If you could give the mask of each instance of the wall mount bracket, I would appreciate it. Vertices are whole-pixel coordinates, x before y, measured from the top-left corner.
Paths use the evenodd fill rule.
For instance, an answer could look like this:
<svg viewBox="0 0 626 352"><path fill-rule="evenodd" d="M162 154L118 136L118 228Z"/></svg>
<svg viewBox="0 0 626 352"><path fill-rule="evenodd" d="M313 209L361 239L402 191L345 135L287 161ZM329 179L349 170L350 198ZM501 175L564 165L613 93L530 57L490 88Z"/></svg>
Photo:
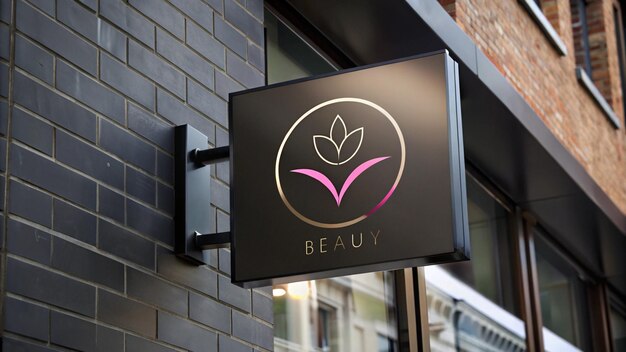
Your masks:
<svg viewBox="0 0 626 352"><path fill-rule="evenodd" d="M197 265L203 265L208 263L208 256L203 250L229 247L231 239L230 232L212 233L210 216L211 177L209 165L229 160L230 150L228 146L224 147L210 148L207 136L189 125L175 126L175 253L179 256L192 262Z"/></svg>

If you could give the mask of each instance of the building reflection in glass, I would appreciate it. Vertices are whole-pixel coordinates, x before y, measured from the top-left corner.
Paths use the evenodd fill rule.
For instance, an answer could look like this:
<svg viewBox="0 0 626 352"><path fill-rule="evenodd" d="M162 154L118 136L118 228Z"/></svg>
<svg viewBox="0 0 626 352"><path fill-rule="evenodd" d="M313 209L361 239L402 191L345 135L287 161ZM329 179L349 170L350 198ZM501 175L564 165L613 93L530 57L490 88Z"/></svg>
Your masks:
<svg viewBox="0 0 626 352"><path fill-rule="evenodd" d="M526 351L525 325L520 316L512 274L513 269L509 231L508 210L500 203L473 177L467 176L468 213L472 258L468 261L425 268L429 317L431 351Z"/></svg>
<svg viewBox="0 0 626 352"><path fill-rule="evenodd" d="M397 333L393 284L393 274L386 272L379 272L328 279L293 283L274 287L275 352L325 351L397 352Z"/></svg>

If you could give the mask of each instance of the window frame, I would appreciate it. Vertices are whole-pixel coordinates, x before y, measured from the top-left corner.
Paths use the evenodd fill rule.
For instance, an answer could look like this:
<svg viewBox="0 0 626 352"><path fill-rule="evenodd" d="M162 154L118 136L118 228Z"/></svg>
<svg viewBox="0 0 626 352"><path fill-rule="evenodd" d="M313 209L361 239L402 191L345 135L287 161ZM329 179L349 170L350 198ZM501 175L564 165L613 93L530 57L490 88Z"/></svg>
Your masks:
<svg viewBox="0 0 626 352"><path fill-rule="evenodd" d="M264 0L264 8L270 12L280 21L313 50L331 65L338 70L346 69L355 67L358 65L335 45L314 26L290 5L286 1L280 0Z"/></svg>
<svg viewBox="0 0 626 352"><path fill-rule="evenodd" d="M526 347L528 352L543 351L543 343L541 331L530 317L534 317L532 301L532 282L529 278L529 265L533 262L529 260L528 248L525 244L525 228L526 215L516 203L498 188L496 184L477 166L471 160L465 159L466 177L473 179L478 186L507 212L507 218L508 228L506 234L510 246L511 282L514 293L513 297L516 313L510 313L518 316L524 322ZM430 339L428 335L428 305L426 300L425 277L423 268L411 269L417 272L415 291L419 296L416 300L420 302L417 310L422 316L419 320L418 329L426 330L426 334L421 335L419 341L426 341L425 345L420 342L419 351L430 351ZM539 310L539 318L541 313Z"/></svg>
<svg viewBox="0 0 626 352"><path fill-rule="evenodd" d="M576 65L575 72L578 81L591 96L599 106L609 121L615 129L621 128L621 123L619 118L615 113L613 107L606 100L593 81L592 76L591 49L590 50L587 16L587 6L588 0L570 0L570 11L575 1L578 10L581 24L582 34L582 40L584 61L582 64L576 61L576 48L574 54L574 60ZM574 49L576 46L576 42L574 42ZM573 23L571 23L572 27L573 30Z"/></svg>
<svg viewBox="0 0 626 352"><path fill-rule="evenodd" d="M612 5L616 46L618 53L618 59L620 75L622 98L622 113L625 122L626 120L626 41L623 14L623 10L620 3L618 1L614 1Z"/></svg>
<svg viewBox="0 0 626 352"><path fill-rule="evenodd" d="M581 67L589 77L592 77L591 53L590 49L589 38L589 31L587 17L587 0L570 0L570 2L576 2L576 7L578 11L579 20L582 33L581 34L582 45L583 55L583 62L577 65Z"/></svg>
<svg viewBox="0 0 626 352"><path fill-rule="evenodd" d="M525 220L521 208L516 205L514 201L501 191L491 179L469 160L466 159L466 171L467 177L472 177L481 188L507 211L509 228L507 232L510 247L512 278L512 282L515 294L513 298L519 313L520 320L524 321L526 337L526 342L527 352L542 351L533 347L542 344L542 335L536 331L536 327L533 323L533 312L531 282L529 275L529 266L528 249L525 243Z"/></svg>
<svg viewBox="0 0 626 352"><path fill-rule="evenodd" d="M571 271L576 273L584 286L584 293L586 297L586 307L595 307L595 309L587 309L586 316L589 320L586 324L587 342L589 348L601 351L611 351L609 311L609 288L605 280L599 278L581 262L577 259L576 255L566 248L544 228L540 225L532 215L524 213L525 227L524 235L528 254L529 276L532 292L533 325L538 336L537 340L536 351L544 351L543 323L541 305L539 299L539 284L536 267L536 234L539 233L542 237L542 241L547 244L560 261Z"/></svg>
<svg viewBox="0 0 626 352"><path fill-rule="evenodd" d="M318 326L317 337L317 348L321 350L321 351L325 351L332 346L332 323L330 320L334 318L335 320L337 317L337 307L335 307L322 301L318 303L317 311L317 315L316 317ZM324 316L324 319L321 317Z"/></svg>
<svg viewBox="0 0 626 352"><path fill-rule="evenodd" d="M610 291L607 293L608 299L608 303L609 315L611 311L615 311L622 315L622 316L626 317L626 300L622 300L616 293ZM611 322L609 317L609 321L607 337L611 350L617 352L614 343L613 334Z"/></svg>
<svg viewBox="0 0 626 352"><path fill-rule="evenodd" d="M581 311L575 304L581 302L581 299L587 303L591 301L591 289L596 282L585 268L568 252L544 229L540 226L535 226L534 232L539 235L539 239L551 254L544 259L557 270L568 278L575 277L580 281L567 283L570 287L569 295L572 301L572 318L574 338L576 342L571 344L582 344L581 348L586 348L592 346L593 337L592 326L585 323L585 317L592 314L585 304L585 311ZM586 331L587 337L583 336ZM546 327L545 324L541 328Z"/></svg>
<svg viewBox="0 0 626 352"><path fill-rule="evenodd" d="M568 52L567 47L555 29L544 14L537 0L518 0L528 12L530 16L544 34L550 43L561 56L567 56Z"/></svg>
<svg viewBox="0 0 626 352"><path fill-rule="evenodd" d="M494 262L496 266L494 273L497 287L497 294L498 302L492 300L493 303L499 305L504 309L508 311L505 300L506 292L502 289L507 282L513 290L511 298L514 306L514 312L508 313L521 316L521 304L519 300L519 293L517 289L517 272L513 277L508 280L504 279L507 273L503 272L504 266L515 271L517 254L514 242L515 238L513 233L514 229L513 225L515 221L514 213L515 209L513 202L503 194L469 162L466 161L466 178L472 180L485 194L502 207L506 214L506 220L508 227L504 239L498 239L493 248ZM505 253L501 253L503 244L506 249ZM506 254L513 257L506 260Z"/></svg>

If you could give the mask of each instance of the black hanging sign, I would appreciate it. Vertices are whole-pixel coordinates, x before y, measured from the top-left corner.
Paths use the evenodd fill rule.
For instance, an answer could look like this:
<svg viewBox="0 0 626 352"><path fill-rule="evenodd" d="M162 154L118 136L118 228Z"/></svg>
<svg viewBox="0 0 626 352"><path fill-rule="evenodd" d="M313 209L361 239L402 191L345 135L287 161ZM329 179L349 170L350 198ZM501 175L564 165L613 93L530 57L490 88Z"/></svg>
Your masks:
<svg viewBox="0 0 626 352"><path fill-rule="evenodd" d="M463 151L457 65L446 52L432 54L244 91L230 95L230 185L231 189L230 234L198 235L204 231L179 225L181 210L177 208L177 231L184 231L177 244L177 251L200 262L202 258L194 246L221 243L230 240L232 281L245 287L251 287L468 259L469 253ZM197 163L217 156L202 158L188 150L207 146L179 146L181 137L177 137L177 147L182 156L177 156L178 168L186 170L187 180L193 172L204 172ZM203 199L192 190L177 183L177 198L184 187L185 198ZM184 132L179 128L179 135L190 133L187 126ZM183 207L188 212L191 204Z"/></svg>

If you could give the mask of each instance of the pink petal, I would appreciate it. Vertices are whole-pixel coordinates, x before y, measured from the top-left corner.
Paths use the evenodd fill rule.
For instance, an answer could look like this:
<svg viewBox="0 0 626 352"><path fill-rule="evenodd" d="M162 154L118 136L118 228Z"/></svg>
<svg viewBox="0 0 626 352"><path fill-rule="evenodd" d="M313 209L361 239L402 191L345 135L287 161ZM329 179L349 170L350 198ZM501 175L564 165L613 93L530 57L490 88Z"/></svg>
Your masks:
<svg viewBox="0 0 626 352"><path fill-rule="evenodd" d="M310 169L296 169L290 171L292 172L302 174L311 177L324 185L330 192L334 198L338 206L339 206L345 194L353 182L368 169L380 162L389 158L389 156L385 157L380 157L369 160L363 163L353 170L345 181L339 194L331 181L325 175L318 171ZM379 206L383 204L390 195L390 193L383 202Z"/></svg>
<svg viewBox="0 0 626 352"><path fill-rule="evenodd" d="M386 157L380 157L376 158L366 161L353 170L345 181L343 185L340 193L338 198L340 203L343 197L353 182L364 172L371 167L380 162L391 157L388 156Z"/></svg>
<svg viewBox="0 0 626 352"><path fill-rule="evenodd" d="M341 200L334 186L327 176L315 170L309 169L295 169L290 171L292 172L302 174L303 174L312 178L318 181L324 185L331 193L336 201L338 207L341 201Z"/></svg>

